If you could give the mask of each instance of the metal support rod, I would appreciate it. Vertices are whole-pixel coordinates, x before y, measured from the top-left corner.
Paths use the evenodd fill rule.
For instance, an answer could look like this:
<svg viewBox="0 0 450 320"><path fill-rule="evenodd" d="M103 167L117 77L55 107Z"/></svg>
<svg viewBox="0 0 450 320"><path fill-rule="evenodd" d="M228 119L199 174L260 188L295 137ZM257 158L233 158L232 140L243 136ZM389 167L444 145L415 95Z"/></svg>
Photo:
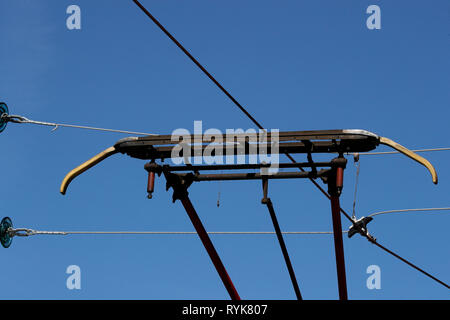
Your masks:
<svg viewBox="0 0 450 320"><path fill-rule="evenodd" d="M232 300L240 300L240 297L232 282L212 242L192 204L187 194L180 199L190 219L197 232L215 267L220 277Z"/></svg>
<svg viewBox="0 0 450 320"><path fill-rule="evenodd" d="M329 169L322 169L316 174L309 172L282 172L266 175L259 173L240 173L218 174L197 174L193 175L192 173L176 173L176 175L182 178L189 176L192 177L192 181L213 181L236 180L258 180L266 178L269 179L288 179L307 178L311 178L313 179L318 177L327 176L329 172Z"/></svg>
<svg viewBox="0 0 450 320"><path fill-rule="evenodd" d="M167 191L171 186L173 190L173 202L180 200L188 215L200 239L216 269L222 281L232 300L241 300L239 295L232 282L215 248L198 215L189 198L187 189L193 181L184 179L178 175L163 170L163 172L167 182L166 187ZM161 167L155 164L152 165L145 168L150 172L161 173Z"/></svg>
<svg viewBox="0 0 450 320"><path fill-rule="evenodd" d="M347 292L346 277L345 264L343 242L341 222L340 213L340 204L338 196L331 196L331 202L333 225L334 242L335 248L336 262L338 282L340 300L347 300L348 298Z"/></svg>
<svg viewBox="0 0 450 320"><path fill-rule="evenodd" d="M182 171L200 171L225 170L238 170L253 169L268 168L275 165L279 168L306 168L311 167L315 168L320 167L331 167L331 162L316 162L314 163L304 162L302 163L285 163L273 164L269 163L251 164L234 164L212 165L183 165L175 166L163 165L164 170L171 172ZM151 164L149 163L144 166L147 171L147 168L151 168Z"/></svg>
<svg viewBox="0 0 450 320"><path fill-rule="evenodd" d="M200 219L189 198L187 189L191 185L192 181L184 179L178 175L166 171L162 171L163 172L167 182L166 187L167 191L171 186L173 190L173 202L180 200L188 215L200 239L216 269L222 281L232 300L240 300L240 297L231 280L214 246ZM161 173L161 167L158 165L154 164L145 168L150 172Z"/></svg>
<svg viewBox="0 0 450 320"><path fill-rule="evenodd" d="M302 300L302 296L299 287L295 274L284 240L277 218L270 198L265 198L262 202L266 205L269 211L276 234L289 274L296 296L298 300ZM267 182L267 180L264 181Z"/></svg>
<svg viewBox="0 0 450 320"><path fill-rule="evenodd" d="M343 173L345 166L345 159L341 158L336 158L336 166L333 170L331 175L328 178L328 183L331 205L333 228L335 251L338 284L339 296L340 300L348 300L345 265L344 251L343 242L341 221L340 212L340 203L339 199L343 186Z"/></svg>

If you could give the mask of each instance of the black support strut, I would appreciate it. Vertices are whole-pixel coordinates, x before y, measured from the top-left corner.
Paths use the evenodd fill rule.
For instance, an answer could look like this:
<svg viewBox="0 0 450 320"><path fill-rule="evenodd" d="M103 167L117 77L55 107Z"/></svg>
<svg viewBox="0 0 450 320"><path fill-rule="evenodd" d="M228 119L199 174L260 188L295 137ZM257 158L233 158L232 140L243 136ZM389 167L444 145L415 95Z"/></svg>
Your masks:
<svg viewBox="0 0 450 320"><path fill-rule="evenodd" d="M262 180L263 186L263 192L264 196L261 202L267 206L278 240L289 274L295 293L298 300L302 300L302 296L299 287L295 274L287 249L280 227L275 213L271 199L267 197L268 187L268 182L267 178Z"/></svg>

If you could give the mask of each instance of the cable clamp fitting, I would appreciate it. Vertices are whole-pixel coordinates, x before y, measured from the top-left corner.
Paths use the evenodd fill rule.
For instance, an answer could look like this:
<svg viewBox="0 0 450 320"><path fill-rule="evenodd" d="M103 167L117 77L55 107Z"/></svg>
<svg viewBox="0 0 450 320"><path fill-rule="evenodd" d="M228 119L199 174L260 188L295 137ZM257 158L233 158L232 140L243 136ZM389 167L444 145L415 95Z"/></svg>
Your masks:
<svg viewBox="0 0 450 320"><path fill-rule="evenodd" d="M365 237L370 235L367 228L367 224L373 220L373 218L369 216L367 217L363 217L359 219L354 221L352 226L349 228L348 235L349 238L358 233Z"/></svg>

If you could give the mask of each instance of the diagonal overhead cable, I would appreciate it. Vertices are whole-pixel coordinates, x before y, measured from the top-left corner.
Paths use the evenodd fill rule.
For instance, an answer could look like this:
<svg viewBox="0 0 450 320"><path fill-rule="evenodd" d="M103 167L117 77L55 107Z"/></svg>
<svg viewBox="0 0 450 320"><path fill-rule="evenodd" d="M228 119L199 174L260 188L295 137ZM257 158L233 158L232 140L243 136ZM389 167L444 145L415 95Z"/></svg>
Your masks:
<svg viewBox="0 0 450 320"><path fill-rule="evenodd" d="M226 90L205 68L176 38L141 4L138 0L132 0L146 15L149 18L175 43L192 62L198 66L201 70L243 113L260 129L265 130L261 124ZM426 275L432 279L449 288L449 286L418 267L414 265L378 243L376 241L373 237L368 234L363 234L367 239L385 251ZM312 183L329 199L331 199L330 195L313 179L309 178ZM346 211L341 206L340 211L350 222L354 223L354 221ZM297 163L295 160L290 154L286 153L285 154L293 163ZM300 167L300 171L306 171Z"/></svg>
<svg viewBox="0 0 450 320"><path fill-rule="evenodd" d="M194 64L201 69L201 70L230 100L256 125L259 129L263 129L262 125L259 124L256 119L254 119L251 115L231 94L211 75L195 57L193 57L191 53L165 28L138 0L133 0L134 3L155 23L185 54L185 55L189 57Z"/></svg>
<svg viewBox="0 0 450 320"><path fill-rule="evenodd" d="M429 273L420 268L409 261L390 250L385 247L378 242L373 238L372 239L370 236L366 238L369 240L369 241L383 250L387 252L398 259L407 264L413 268L427 276L440 284L444 286L448 289L450 289L450 286L446 283L440 280Z"/></svg>

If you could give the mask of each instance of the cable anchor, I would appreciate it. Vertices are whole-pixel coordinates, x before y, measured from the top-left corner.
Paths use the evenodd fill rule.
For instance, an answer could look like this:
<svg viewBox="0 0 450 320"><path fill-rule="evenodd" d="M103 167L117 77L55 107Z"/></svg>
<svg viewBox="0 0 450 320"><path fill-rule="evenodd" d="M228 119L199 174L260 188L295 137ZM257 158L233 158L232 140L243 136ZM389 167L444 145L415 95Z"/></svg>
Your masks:
<svg viewBox="0 0 450 320"><path fill-rule="evenodd" d="M3 247L6 248L10 247L12 240L15 236L21 237L25 237L32 236L38 234L39 234L39 232L35 230L27 228L13 228L13 224L11 218L7 217L5 217L1 220L0 225L0 241Z"/></svg>

